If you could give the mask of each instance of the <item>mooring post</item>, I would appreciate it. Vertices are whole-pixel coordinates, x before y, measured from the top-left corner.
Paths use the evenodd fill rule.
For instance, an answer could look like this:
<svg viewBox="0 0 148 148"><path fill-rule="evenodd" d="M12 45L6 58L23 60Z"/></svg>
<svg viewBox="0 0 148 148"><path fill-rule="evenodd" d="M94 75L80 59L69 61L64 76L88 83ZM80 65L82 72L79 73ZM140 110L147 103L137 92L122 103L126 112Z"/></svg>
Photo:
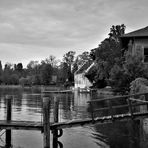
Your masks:
<svg viewBox="0 0 148 148"><path fill-rule="evenodd" d="M11 104L12 100L12 96L8 95L6 97L7 113L7 117L6 115L7 121L8 122L12 121L11 120L12 114L11 112L12 110ZM11 131L12 130L8 129L6 131L6 148L10 148L11 146Z"/></svg>
<svg viewBox="0 0 148 148"><path fill-rule="evenodd" d="M110 111L112 121L114 121L114 117L112 105L112 101L111 103L112 100L108 100L109 106L109 113Z"/></svg>
<svg viewBox="0 0 148 148"><path fill-rule="evenodd" d="M89 102L91 115L92 121L92 123L95 123L94 117L94 113L93 104L92 102Z"/></svg>
<svg viewBox="0 0 148 148"><path fill-rule="evenodd" d="M43 96L43 138L44 148L50 148L50 102L51 102L49 97L47 97Z"/></svg>
<svg viewBox="0 0 148 148"><path fill-rule="evenodd" d="M59 120L58 121L59 117L59 101L57 97L58 96L54 96L54 121L56 124Z"/></svg>
<svg viewBox="0 0 148 148"><path fill-rule="evenodd" d="M130 98L127 98L129 110L132 120L134 118L132 106L132 102L131 102Z"/></svg>
<svg viewBox="0 0 148 148"><path fill-rule="evenodd" d="M54 123L58 123L59 119L58 121L59 115L59 101L57 97L58 96L54 96ZM53 131L53 148L57 148L58 146L58 130L57 129L53 129L52 133Z"/></svg>

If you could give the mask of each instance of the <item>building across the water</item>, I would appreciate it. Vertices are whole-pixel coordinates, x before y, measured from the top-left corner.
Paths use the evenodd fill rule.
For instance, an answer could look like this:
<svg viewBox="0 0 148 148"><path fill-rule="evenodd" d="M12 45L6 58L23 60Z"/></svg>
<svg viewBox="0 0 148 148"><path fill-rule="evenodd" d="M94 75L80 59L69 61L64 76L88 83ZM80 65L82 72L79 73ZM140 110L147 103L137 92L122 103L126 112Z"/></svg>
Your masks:
<svg viewBox="0 0 148 148"><path fill-rule="evenodd" d="M90 62L92 61L88 61L86 62L75 72L74 77L74 88L76 89L80 89L80 91L89 91L89 89L92 85L92 82L87 78L85 74L89 71L94 64L95 63Z"/></svg>
<svg viewBox="0 0 148 148"><path fill-rule="evenodd" d="M121 36L122 46L124 49L128 49L128 53L129 52L133 55L137 54L142 56L143 60L143 62L148 63L148 25L147 27L139 29L129 33L125 34Z"/></svg>

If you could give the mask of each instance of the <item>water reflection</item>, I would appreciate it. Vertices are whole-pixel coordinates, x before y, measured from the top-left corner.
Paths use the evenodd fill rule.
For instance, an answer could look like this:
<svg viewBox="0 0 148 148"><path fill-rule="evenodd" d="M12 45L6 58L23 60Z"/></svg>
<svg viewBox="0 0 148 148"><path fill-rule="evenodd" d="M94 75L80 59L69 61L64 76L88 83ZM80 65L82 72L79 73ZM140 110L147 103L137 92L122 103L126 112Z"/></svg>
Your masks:
<svg viewBox="0 0 148 148"><path fill-rule="evenodd" d="M135 124L130 121L126 122L114 122L114 123L104 124L97 124L90 126L72 128L68 129L64 129L64 135L58 139L64 144L64 148L79 148L77 147L86 148L119 148L145 148L148 135L148 133L141 130L143 125L146 130L148 128L146 121L141 125L140 123L143 121L137 121ZM2 120L6 118L6 103L5 94L9 94L13 95L12 108L12 120L41 121L42 119L42 101L41 94L39 89L12 89L8 88L2 89L1 87L0 92L0 115L1 113L0 119ZM80 119L85 119L90 117L87 101L98 98L103 98L107 96L94 94L87 93L83 93L73 92L75 93L60 94L56 94L56 96L59 100L60 103L59 108L60 108L59 113L59 122ZM43 138L41 132L37 131L18 131L14 130L12 133L12 143L14 148L19 148L17 147L26 148L39 148L43 147ZM54 96L50 94L51 102L51 121L53 121L53 98L55 97L55 93ZM96 104L96 107L105 106L108 104L106 102ZM52 141L52 134L51 136L51 143ZM3 136L3 140L5 140Z"/></svg>

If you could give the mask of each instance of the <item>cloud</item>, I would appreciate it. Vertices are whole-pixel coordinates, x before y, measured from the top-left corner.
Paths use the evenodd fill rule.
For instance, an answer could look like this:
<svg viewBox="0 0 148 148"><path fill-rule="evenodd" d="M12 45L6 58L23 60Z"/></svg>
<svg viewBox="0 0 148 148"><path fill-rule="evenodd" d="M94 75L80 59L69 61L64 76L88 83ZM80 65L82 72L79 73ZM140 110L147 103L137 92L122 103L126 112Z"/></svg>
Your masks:
<svg viewBox="0 0 148 148"><path fill-rule="evenodd" d="M126 0L122 1L116 0L80 0L78 1L72 0L15 0L11 1L9 0L1 1L0 2L0 52L3 52L2 56L7 57L10 55L15 56L14 51L20 54L17 56L23 59L27 59L27 57L32 57L41 58L53 52L55 56L62 57L67 51L72 50L77 50L79 54L81 50L81 52L89 49L94 48L108 35L111 26L124 23L127 27L127 31L131 31L138 28L147 26L147 15L148 11L147 6L148 3L147 0L130 0L132 1Z"/></svg>

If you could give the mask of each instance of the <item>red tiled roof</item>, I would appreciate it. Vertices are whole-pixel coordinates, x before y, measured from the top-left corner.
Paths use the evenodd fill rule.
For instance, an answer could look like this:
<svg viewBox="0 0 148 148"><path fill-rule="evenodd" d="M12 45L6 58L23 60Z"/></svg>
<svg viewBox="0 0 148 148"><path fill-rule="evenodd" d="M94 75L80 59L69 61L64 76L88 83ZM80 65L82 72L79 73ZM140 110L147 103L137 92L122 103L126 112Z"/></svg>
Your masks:
<svg viewBox="0 0 148 148"><path fill-rule="evenodd" d="M146 37L147 36L148 38L148 25L147 27L140 29L134 31L123 35L120 37Z"/></svg>

